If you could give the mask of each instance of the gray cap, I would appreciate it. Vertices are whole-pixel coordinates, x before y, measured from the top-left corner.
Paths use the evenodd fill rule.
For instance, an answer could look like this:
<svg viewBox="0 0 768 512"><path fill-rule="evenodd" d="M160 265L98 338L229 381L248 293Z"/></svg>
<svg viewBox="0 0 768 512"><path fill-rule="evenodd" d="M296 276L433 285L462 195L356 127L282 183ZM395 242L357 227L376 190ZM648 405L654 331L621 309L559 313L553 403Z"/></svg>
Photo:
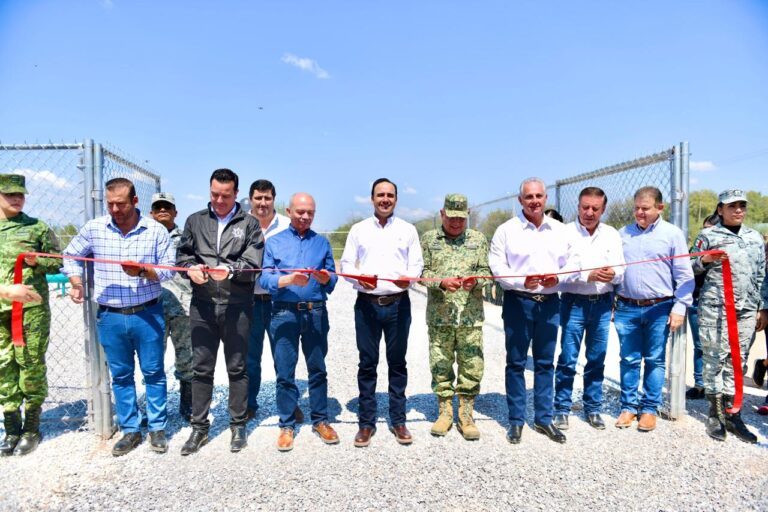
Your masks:
<svg viewBox="0 0 768 512"><path fill-rule="evenodd" d="M745 191L738 189L729 189L720 193L718 197L719 202L723 204L728 204L741 201L748 202Z"/></svg>
<svg viewBox="0 0 768 512"><path fill-rule="evenodd" d="M165 202L170 204L175 207L175 199L173 195L169 193L164 192L160 192L152 195L151 202L151 206L154 206L155 203L161 202Z"/></svg>

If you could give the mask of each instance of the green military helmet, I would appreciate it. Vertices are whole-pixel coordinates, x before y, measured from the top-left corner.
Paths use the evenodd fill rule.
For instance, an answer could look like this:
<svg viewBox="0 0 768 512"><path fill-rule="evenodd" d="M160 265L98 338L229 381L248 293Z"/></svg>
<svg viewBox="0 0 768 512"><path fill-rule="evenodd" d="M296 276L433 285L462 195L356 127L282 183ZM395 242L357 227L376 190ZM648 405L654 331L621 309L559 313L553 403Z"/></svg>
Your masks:
<svg viewBox="0 0 768 512"><path fill-rule="evenodd" d="M468 200L465 195L457 193L450 193L445 196L444 205L444 212L447 217L455 217L468 218Z"/></svg>
<svg viewBox="0 0 768 512"><path fill-rule="evenodd" d="M9 194L20 193L27 194L28 192L25 186L25 178L23 175L15 174L0 174L0 193Z"/></svg>

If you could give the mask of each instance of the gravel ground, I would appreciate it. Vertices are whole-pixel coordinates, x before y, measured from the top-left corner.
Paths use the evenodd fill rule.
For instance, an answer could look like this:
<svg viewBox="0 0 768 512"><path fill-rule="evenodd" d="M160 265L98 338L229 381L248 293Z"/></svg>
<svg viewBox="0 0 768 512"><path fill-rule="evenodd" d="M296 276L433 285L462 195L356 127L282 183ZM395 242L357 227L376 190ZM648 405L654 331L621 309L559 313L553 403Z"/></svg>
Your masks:
<svg viewBox="0 0 768 512"><path fill-rule="evenodd" d="M257 510L348 509L381 510L467 509L478 510L519 509L528 510L577 509L688 510L714 509L767 510L768 496L766 469L768 422L753 412L764 396L756 389L746 395L745 420L759 434L760 444L749 446L731 437L723 444L710 440L704 432L705 402L689 402L689 418L675 422L661 421L653 433L614 429L613 422L618 414L618 397L610 384L606 385L605 431L594 431L575 411L566 445L559 445L526 427L521 445L512 446L504 440L507 423L503 386L504 346L499 307L488 305L485 332L486 373L476 415L483 438L476 442L464 441L454 427L445 438L433 438L428 431L436 416L436 399L431 395L423 295L412 291L414 317L409 348L408 425L416 439L412 446L400 446L387 430L386 365L381 354L378 433L368 449L354 448L352 441L357 429L356 353L351 305L355 294L349 285L341 282L330 302L331 328L328 359L330 412L342 444L326 447L305 424L299 431L293 452L279 453L274 446L278 433L274 399L274 373L270 374L270 354L265 354L265 383L259 417L249 425L249 447L238 455L228 452L225 370L219 364L213 411L212 441L197 454L182 458L178 452L191 429L171 414L169 454L152 454L146 442L126 457L114 458L109 451L115 440L100 442L92 433L60 431L46 423L46 438L37 451L26 458L0 459L0 472L14 477L0 479L0 507L4 510ZM307 412L306 371L302 361L296 374L303 394L300 405ZM613 337L608 370L609 380L615 380L619 366ZM177 410L177 383L169 376L171 410ZM529 391L529 419L533 416ZM529 390L533 376L527 371Z"/></svg>

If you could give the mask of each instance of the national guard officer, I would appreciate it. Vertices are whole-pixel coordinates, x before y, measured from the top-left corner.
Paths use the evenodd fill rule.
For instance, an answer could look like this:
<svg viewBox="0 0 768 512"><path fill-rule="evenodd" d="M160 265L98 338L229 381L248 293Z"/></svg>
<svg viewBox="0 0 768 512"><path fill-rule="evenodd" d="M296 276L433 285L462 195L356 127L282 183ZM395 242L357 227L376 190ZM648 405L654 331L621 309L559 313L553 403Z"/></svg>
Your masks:
<svg viewBox="0 0 768 512"><path fill-rule="evenodd" d="M171 337L175 352L175 370L174 375L179 382L180 392L179 414L184 420L189 421L191 414L191 383L193 375L192 362L192 354L189 311L192 292L190 281L179 274L175 274L171 280L163 282L161 296L166 326L165 330L164 343ZM177 214L174 197L171 193L161 192L153 194L151 201L151 215L153 219L161 224L167 229L171 244L171 251L175 254L183 232L175 222Z"/></svg>
<svg viewBox="0 0 768 512"><path fill-rule="evenodd" d="M0 456L25 455L33 451L39 444L41 437L39 426L42 405L48 393L47 370L45 355L48 346L51 315L48 300L49 293L45 275L58 273L60 261L56 259L27 256L24 260L22 274L24 284L31 285L42 300L38 302L26 302L23 307L23 330L26 346L16 346L12 344L11 330L12 302L0 300L0 405L3 409L5 437L0 447ZM12 285L16 258L22 252L59 253L59 245L54 233L45 223L22 212L27 192L24 175L2 174L0 178L0 284ZM23 427L20 409L23 403L25 407Z"/></svg>
<svg viewBox="0 0 768 512"><path fill-rule="evenodd" d="M479 394L484 367L482 329L484 318L482 290L483 281L471 276L489 275L487 238L477 230L467 229L468 203L465 194L446 194L441 216L443 227L424 233L420 239L424 263L422 277L442 280L426 281L428 296L426 316L428 326L432 388L439 400L439 417L430 430L433 435L444 436L453 425L453 392L459 395L459 411L457 427L466 440L477 440L481 436L472 418L475 397ZM454 360L458 365L458 378L454 387Z"/></svg>
<svg viewBox="0 0 768 512"><path fill-rule="evenodd" d="M718 440L725 440L727 430L746 443L757 443L757 438L744 424L738 411L730 413L723 410L732 408L735 392L733 364L731 356L723 297L723 278L722 259L727 257L731 263L734 299L738 326L741 358L744 362L755 337L758 312L762 315L768 304L768 288L765 282L765 256L761 234L743 225L747 211L748 199L742 190L729 189L720 194L717 210L721 222L700 232L694 244L697 251L720 250L726 254L698 256L694 259L693 268L696 274L707 273L699 297L699 332L703 353L704 367L703 374L705 390L710 406L706 427L708 435Z"/></svg>

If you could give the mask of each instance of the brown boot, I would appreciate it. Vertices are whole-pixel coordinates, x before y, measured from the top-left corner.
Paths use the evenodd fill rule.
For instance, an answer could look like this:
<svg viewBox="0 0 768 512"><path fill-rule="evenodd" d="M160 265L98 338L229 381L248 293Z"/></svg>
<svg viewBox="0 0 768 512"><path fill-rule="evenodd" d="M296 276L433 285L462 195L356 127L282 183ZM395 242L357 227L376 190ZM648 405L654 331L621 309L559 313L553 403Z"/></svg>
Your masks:
<svg viewBox="0 0 768 512"><path fill-rule="evenodd" d="M435 436L445 436L452 426L453 422L453 397L438 397L439 401L439 417L433 425L431 429L431 434Z"/></svg>
<svg viewBox="0 0 768 512"><path fill-rule="evenodd" d="M480 437L480 432L473 419L474 396L459 395L459 410L457 428L466 440L478 440Z"/></svg>

